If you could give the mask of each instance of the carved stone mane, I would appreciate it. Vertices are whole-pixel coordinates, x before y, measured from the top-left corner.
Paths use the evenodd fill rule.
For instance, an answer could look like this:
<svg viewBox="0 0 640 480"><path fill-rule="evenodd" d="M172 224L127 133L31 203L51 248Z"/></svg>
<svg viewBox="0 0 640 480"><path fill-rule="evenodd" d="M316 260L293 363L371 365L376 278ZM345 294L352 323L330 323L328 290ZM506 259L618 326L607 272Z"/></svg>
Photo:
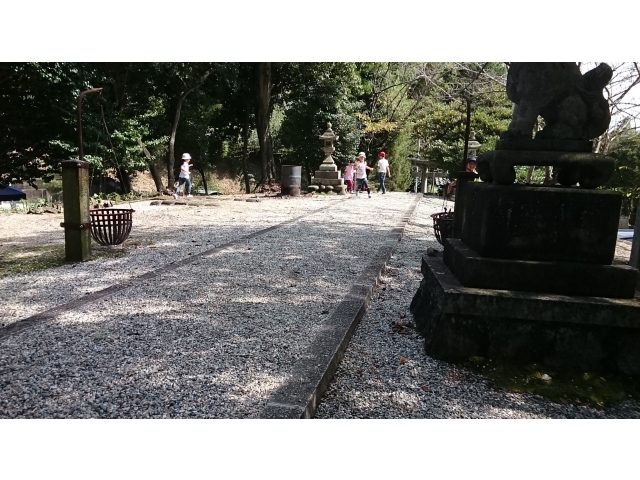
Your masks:
<svg viewBox="0 0 640 480"><path fill-rule="evenodd" d="M515 103L513 119L504 138L531 138L539 115L545 119L545 128L536 134L536 138L576 140L589 140L597 137L606 131L611 119L608 103L602 94L602 90L611 79L613 72L609 65L602 63L594 69L582 75L577 64L572 62L550 62L546 63L511 63L507 79L507 96Z"/></svg>

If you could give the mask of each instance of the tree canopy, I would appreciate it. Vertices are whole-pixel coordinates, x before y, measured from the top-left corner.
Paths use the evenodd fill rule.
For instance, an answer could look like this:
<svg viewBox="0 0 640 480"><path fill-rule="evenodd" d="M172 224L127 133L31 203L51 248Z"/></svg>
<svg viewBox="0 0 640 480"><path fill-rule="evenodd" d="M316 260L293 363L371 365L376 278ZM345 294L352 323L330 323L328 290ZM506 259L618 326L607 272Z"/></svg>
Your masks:
<svg viewBox="0 0 640 480"><path fill-rule="evenodd" d="M467 117L466 107L470 105L470 128L485 150L493 148L500 132L507 128L513 108L505 93L507 65L499 63L340 62L202 63L0 63L0 183L34 182L38 178L48 179L60 171L60 162L77 156L76 107L79 93L90 88L103 88L101 95L85 96L82 111L84 155L97 175L113 171L125 191L131 174L150 169L158 191L173 184L182 152L189 151L200 174L215 169L234 178L241 178L247 191L257 184L277 181L281 164L301 165L307 182L323 159L319 138L330 121L339 139L334 157L341 169L362 150L374 162L380 150L387 153L393 174L387 183L391 189L406 190L410 181L408 157L420 156L429 160L429 168L456 172L463 157ZM620 161L615 184L634 193L631 164L638 148L632 89L640 83L640 71L636 63L614 64L615 81L607 92L614 117L611 128L596 143L594 149L617 156Z"/></svg>

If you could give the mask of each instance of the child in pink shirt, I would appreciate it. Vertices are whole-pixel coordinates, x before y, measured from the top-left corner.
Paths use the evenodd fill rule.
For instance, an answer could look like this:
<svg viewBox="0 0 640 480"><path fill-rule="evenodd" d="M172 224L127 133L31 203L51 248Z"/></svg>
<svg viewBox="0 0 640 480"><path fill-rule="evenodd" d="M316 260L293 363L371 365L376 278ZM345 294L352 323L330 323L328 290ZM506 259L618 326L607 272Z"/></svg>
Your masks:
<svg viewBox="0 0 640 480"><path fill-rule="evenodd" d="M353 182L355 173L355 162L350 162L347 166L344 173L344 179L347 186L347 190L350 194L354 192L353 186Z"/></svg>

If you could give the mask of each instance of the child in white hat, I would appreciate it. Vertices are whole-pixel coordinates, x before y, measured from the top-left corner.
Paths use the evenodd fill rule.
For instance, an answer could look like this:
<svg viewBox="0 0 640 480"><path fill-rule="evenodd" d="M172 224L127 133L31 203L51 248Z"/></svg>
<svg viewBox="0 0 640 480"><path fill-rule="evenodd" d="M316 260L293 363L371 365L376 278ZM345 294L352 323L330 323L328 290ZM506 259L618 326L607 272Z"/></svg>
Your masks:
<svg viewBox="0 0 640 480"><path fill-rule="evenodd" d="M359 192L366 189L369 198L371 198L370 189L367 178L367 170L373 170L373 168L367 166L365 159L367 155L363 152L359 152L356 165L356 179L357 185L356 192L356 196L358 196Z"/></svg>
<svg viewBox="0 0 640 480"><path fill-rule="evenodd" d="M177 199L184 184L186 184L186 198L192 198L191 192L191 188L192 184L190 178L190 173L189 168L193 165L190 163L191 157L187 152L182 155L183 165L182 163L178 181L179 181L178 186L174 194L174 198Z"/></svg>

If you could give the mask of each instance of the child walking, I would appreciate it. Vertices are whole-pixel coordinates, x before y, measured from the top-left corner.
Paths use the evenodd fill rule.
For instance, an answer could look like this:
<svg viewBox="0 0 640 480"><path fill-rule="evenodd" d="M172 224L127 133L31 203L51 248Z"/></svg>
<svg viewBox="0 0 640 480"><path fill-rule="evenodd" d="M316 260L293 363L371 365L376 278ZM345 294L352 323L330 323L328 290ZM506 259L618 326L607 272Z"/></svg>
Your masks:
<svg viewBox="0 0 640 480"><path fill-rule="evenodd" d="M382 191L382 195L386 193L385 181L385 177L391 178L391 176L388 159L386 159L386 155L383 151L379 153L378 158L377 167L378 171L379 183L378 191Z"/></svg>
<svg viewBox="0 0 640 480"><path fill-rule="evenodd" d="M358 155L358 161L356 165L356 180L357 184L356 191L356 196L358 196L359 192L366 189L369 198L371 198L370 189L368 184L367 175L367 170L372 170L374 169L368 166L365 161L366 156L364 152L360 152Z"/></svg>
<svg viewBox="0 0 640 480"><path fill-rule="evenodd" d="M356 169L354 160L347 165L344 174L344 178L347 188L348 193L354 193L354 178Z"/></svg>
<svg viewBox="0 0 640 480"><path fill-rule="evenodd" d="M174 194L174 198L178 199L181 190L184 184L186 184L186 198L192 198L191 191L191 184L189 168L193 164L190 164L191 157L187 152L182 155L183 165L182 163L179 178L179 183L177 188Z"/></svg>

